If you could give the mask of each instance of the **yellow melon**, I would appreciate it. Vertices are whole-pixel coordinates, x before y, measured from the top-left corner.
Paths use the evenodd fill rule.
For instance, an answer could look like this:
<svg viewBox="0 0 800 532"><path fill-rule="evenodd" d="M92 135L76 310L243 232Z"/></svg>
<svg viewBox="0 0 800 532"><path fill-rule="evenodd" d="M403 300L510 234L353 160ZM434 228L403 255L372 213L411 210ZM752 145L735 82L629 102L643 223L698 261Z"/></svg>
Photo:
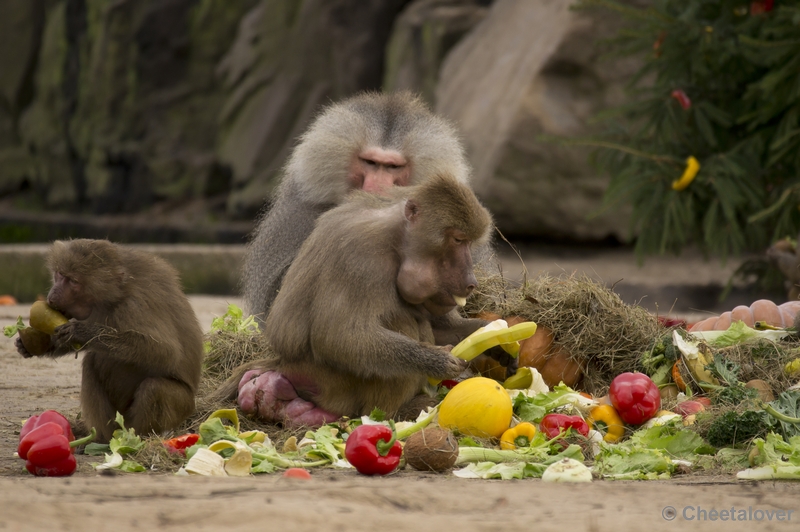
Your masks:
<svg viewBox="0 0 800 532"><path fill-rule="evenodd" d="M513 408L511 400L507 392L500 383L492 379L481 377L473 377L460 383L448 392L440 407L438 418L438 422L441 427L452 430L456 430L462 434L478 437L491 437L498 438L509 426L512 418Z"/></svg>

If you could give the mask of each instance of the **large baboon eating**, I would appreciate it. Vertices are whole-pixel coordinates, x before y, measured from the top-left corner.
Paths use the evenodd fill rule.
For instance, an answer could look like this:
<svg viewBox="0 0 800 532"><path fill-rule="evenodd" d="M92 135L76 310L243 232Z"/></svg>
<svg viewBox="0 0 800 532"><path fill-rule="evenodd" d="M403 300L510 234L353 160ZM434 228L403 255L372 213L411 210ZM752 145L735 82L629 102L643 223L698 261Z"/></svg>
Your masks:
<svg viewBox="0 0 800 532"><path fill-rule="evenodd" d="M421 185L394 188L386 197L355 191L345 203L321 216L316 227L289 268L282 287L265 322L265 331L276 357L262 362L260 369L248 371L239 383L239 404L246 413L256 413L264 420L295 425L318 425L340 417L368 414L375 406L393 415L423 390L427 377L452 378L462 373L467 363L452 356L442 342L461 339L487 322L459 317L456 307L463 304L477 284L472 268L471 247L484 243L490 234L491 218L469 187L446 172L431 176Z"/></svg>
<svg viewBox="0 0 800 532"><path fill-rule="evenodd" d="M83 421L87 428L95 427L100 441L108 441L116 427L115 414L120 411L128 427L143 435L153 432L161 433L178 427L195 410L195 394L199 384L203 354L203 335L196 316L181 288L176 270L163 260L149 253L116 245L108 241L80 239L54 242L46 262L53 276L53 285L47 296L47 304L63 313L70 321L56 328L52 336L53 348L42 356L58 357L73 352L79 344L86 353L83 361L80 399ZM17 349L25 357L31 356L18 338Z"/></svg>
<svg viewBox="0 0 800 532"><path fill-rule="evenodd" d="M452 126L445 120L432 114L422 102L408 93L381 94L365 93L330 106L316 118L302 137L290 157L270 209L260 219L246 254L242 283L245 308L260 321L264 320L280 288L282 279L320 215L343 201L349 191L356 189L384 195L394 185L403 186L425 183L434 174L449 173L462 183L467 182L470 171L463 149Z"/></svg>

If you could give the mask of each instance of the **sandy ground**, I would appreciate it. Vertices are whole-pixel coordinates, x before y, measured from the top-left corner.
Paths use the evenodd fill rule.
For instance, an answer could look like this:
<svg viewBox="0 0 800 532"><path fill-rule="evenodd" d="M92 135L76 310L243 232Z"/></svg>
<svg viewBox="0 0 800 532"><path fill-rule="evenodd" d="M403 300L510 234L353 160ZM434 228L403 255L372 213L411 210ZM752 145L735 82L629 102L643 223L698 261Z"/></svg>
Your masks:
<svg viewBox="0 0 800 532"><path fill-rule="evenodd" d="M800 482L737 482L733 477L681 476L665 482L596 482L586 485L553 485L536 480L514 481L461 480L449 475L403 471L381 478L362 477L354 471L316 470L311 480L289 480L273 474L243 479L189 478L157 473L98 475L89 464L98 458L79 456L79 472L68 478L33 478L24 471L21 460L13 457L22 420L51 407L72 416L77 413L80 381L80 361L68 356L58 360L23 359L17 355L11 340L0 335L0 530L112 530L153 529L176 530L248 529L333 530L475 530L600 531L701 529L706 530L796 530L800 521ZM205 329L235 299L195 296L190 298ZM29 309L29 304L0 308L0 326L11 324Z"/></svg>

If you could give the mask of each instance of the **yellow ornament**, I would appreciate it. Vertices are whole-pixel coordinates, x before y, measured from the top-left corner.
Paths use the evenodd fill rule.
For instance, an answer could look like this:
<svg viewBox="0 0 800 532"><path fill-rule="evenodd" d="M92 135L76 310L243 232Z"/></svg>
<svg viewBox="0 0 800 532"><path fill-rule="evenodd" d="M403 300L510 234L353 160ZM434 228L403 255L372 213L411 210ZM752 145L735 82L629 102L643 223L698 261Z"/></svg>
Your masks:
<svg viewBox="0 0 800 532"><path fill-rule="evenodd" d="M513 406L508 393L501 384L492 379L481 377L474 377L461 382L448 392L441 404L438 417L438 422L441 427L452 430L456 430L462 434L485 438L499 438L508 429L511 422L513 411Z"/></svg>
<svg viewBox="0 0 800 532"><path fill-rule="evenodd" d="M673 181L672 185L672 189L676 191L681 191L689 186L699 171L700 167L699 161L693 156L689 156L686 161L687 165L680 179Z"/></svg>

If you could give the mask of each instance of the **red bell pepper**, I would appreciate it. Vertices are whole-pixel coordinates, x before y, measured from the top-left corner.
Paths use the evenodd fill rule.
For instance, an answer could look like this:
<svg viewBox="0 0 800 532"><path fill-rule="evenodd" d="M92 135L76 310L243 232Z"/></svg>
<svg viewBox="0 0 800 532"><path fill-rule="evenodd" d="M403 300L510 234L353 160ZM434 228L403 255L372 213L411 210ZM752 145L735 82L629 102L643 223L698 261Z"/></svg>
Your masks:
<svg viewBox="0 0 800 532"><path fill-rule="evenodd" d="M639 425L654 417L661 407L661 402L659 388L646 374L640 373L626 372L617 376L612 380L609 390L609 397L612 404L624 422L631 425Z"/></svg>
<svg viewBox="0 0 800 532"><path fill-rule="evenodd" d="M589 431L589 427L586 421L580 415L569 415L556 413L552 413L544 416L540 423L540 429L550 440L561 435L569 429L573 429L577 433L587 438Z"/></svg>
<svg viewBox="0 0 800 532"><path fill-rule="evenodd" d="M38 415L31 416L24 424L20 431L19 438L21 440L32 430L46 423L51 422L55 423L62 427L65 435L72 441L74 438L70 423L62 414L54 410L47 410Z"/></svg>
<svg viewBox="0 0 800 532"><path fill-rule="evenodd" d="M394 423L390 421L391 428L384 425L362 425L356 428L348 437L345 448L345 456L358 472L365 475L384 475L392 472L398 467L402 453L402 446L396 439Z"/></svg>
<svg viewBox="0 0 800 532"><path fill-rule="evenodd" d="M185 455L186 449L196 444L199 440L199 434L186 434L181 436L172 438L163 442L168 451Z"/></svg>
<svg viewBox="0 0 800 532"><path fill-rule="evenodd" d="M30 431L22 438L18 447L18 454L22 459L26 459L26 469L32 474L39 476L67 476L72 474L78 466L73 454L76 447L94 439L97 433L93 427L90 435L78 440L72 439L72 433L65 434L64 429L57 422L47 422Z"/></svg>
<svg viewBox="0 0 800 532"><path fill-rule="evenodd" d="M459 382L459 381L448 379L447 379L440 382L439 385L448 389L448 390L451 389L456 386Z"/></svg>

